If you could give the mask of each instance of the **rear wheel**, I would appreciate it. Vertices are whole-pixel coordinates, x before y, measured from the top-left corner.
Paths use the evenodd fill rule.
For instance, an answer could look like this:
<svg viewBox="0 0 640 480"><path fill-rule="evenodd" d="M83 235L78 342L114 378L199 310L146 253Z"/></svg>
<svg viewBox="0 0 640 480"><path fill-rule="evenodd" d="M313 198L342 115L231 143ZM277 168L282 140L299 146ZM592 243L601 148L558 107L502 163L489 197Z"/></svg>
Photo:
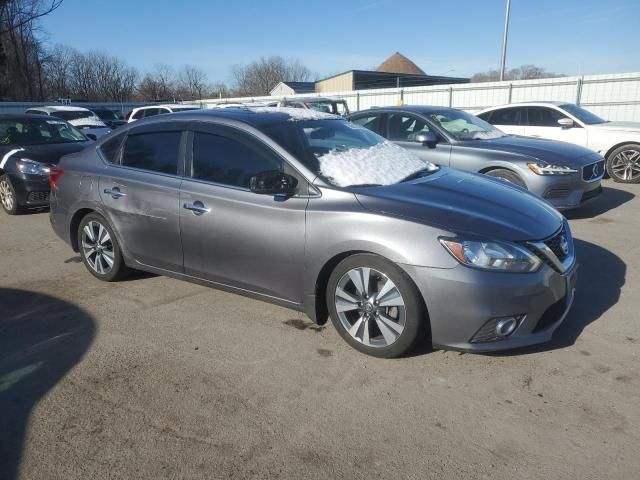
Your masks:
<svg viewBox="0 0 640 480"><path fill-rule="evenodd" d="M636 144L624 145L612 152L607 158L606 165L606 169L611 179L619 183L640 183L640 145Z"/></svg>
<svg viewBox="0 0 640 480"><path fill-rule="evenodd" d="M0 203L4 211L10 215L17 215L23 211L22 207L18 204L17 197L14 189L7 175L0 175Z"/></svg>
<svg viewBox="0 0 640 480"><path fill-rule="evenodd" d="M130 269L125 265L118 242L110 225L100 214L92 213L84 217L80 223L78 231L78 243L83 262L90 273L100 280L111 282L123 279L130 273Z"/></svg>
<svg viewBox="0 0 640 480"><path fill-rule="evenodd" d="M506 169L495 169L487 172L486 171L486 175L501 179L519 186L527 190L526 184L518 174L510 170Z"/></svg>
<svg viewBox="0 0 640 480"><path fill-rule="evenodd" d="M368 254L357 254L347 258L338 264L330 277L327 288L327 303L333 324L343 338L354 348L364 353L378 357L391 358L401 356L410 350L419 339L423 338L427 320L426 312L419 292L409 277L396 265L379 256Z"/></svg>

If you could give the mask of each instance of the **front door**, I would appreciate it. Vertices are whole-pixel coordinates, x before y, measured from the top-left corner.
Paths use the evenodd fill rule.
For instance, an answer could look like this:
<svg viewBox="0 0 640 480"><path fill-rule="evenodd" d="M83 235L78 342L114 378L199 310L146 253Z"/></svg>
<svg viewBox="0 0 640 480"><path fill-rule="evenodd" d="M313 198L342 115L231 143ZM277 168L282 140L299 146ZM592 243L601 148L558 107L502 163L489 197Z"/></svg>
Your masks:
<svg viewBox="0 0 640 480"><path fill-rule="evenodd" d="M241 131L230 127L201 125L193 127L191 155L180 196L180 223L184 257L184 270L186 274L265 295L298 303L302 302L305 235L305 214L308 198L304 195L286 198L252 193L249 188L251 176L269 170L284 170L290 173L288 165L276 154L260 142ZM305 180L300 176L300 191L305 194Z"/></svg>
<svg viewBox="0 0 640 480"><path fill-rule="evenodd" d="M568 119L570 118L555 108L547 107L538 106L534 107L527 107L527 114L528 120L524 130L526 136L562 141L587 147L587 133L585 128L575 122L572 127L563 127L558 124L558 120L563 119Z"/></svg>
<svg viewBox="0 0 640 480"><path fill-rule="evenodd" d="M153 127L135 128L129 131L116 164L109 164L100 178L99 183L100 195L110 221L122 240L124 248L141 264L174 271L182 271L182 251L179 227L179 189L181 182L180 174L182 153L181 144L183 133L177 123Z"/></svg>
<svg viewBox="0 0 640 480"><path fill-rule="evenodd" d="M450 166L451 145L424 120L417 116L405 113L387 113L387 123L386 138L404 148L411 151L424 160L431 162L437 165L446 166ZM435 146L429 146L416 142L415 139L417 134L430 131L435 133L439 140Z"/></svg>

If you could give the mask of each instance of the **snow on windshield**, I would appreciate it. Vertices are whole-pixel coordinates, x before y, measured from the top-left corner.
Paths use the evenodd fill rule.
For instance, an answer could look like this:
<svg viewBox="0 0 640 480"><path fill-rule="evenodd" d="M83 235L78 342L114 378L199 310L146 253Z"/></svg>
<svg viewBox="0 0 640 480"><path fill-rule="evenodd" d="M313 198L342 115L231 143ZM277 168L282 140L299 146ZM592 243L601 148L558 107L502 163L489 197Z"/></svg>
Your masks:
<svg viewBox="0 0 640 480"><path fill-rule="evenodd" d="M69 123L74 126L79 127L89 126L94 127L107 127L98 117L86 117L84 118L80 118L68 120L68 124Z"/></svg>
<svg viewBox="0 0 640 480"><path fill-rule="evenodd" d="M336 119L341 117L312 109L308 109L288 107L252 107L248 110L258 113L283 113L289 115L289 121L323 120Z"/></svg>
<svg viewBox="0 0 640 480"><path fill-rule="evenodd" d="M505 133L497 129L492 131L486 132L480 132L480 131L472 133L472 139L489 140L499 138L505 136Z"/></svg>
<svg viewBox="0 0 640 480"><path fill-rule="evenodd" d="M371 147L362 149L354 148L344 151L334 150L319 157L320 170L321 174L337 186L343 187L366 184L387 185L397 183L415 172L427 168L435 171L438 167L431 163L425 161L408 151L394 144L386 141Z"/></svg>

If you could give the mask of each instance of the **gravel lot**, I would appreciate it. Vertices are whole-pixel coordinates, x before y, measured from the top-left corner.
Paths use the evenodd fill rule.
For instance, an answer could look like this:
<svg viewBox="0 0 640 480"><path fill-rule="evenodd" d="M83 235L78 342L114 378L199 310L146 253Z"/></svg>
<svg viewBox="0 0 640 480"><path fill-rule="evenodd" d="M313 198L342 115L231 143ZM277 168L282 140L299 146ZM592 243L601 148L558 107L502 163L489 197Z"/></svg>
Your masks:
<svg viewBox="0 0 640 480"><path fill-rule="evenodd" d="M473 355L424 349L408 359L380 360L359 354L342 341L331 325L318 327L296 312L169 278L141 275L120 284L103 284L86 272L77 255L51 232L47 212L14 217L0 213L0 479L84 479L345 478L637 479L640 474L640 295L640 239L639 187L608 183L600 202L570 215L580 263L577 303L550 345L501 355Z"/></svg>

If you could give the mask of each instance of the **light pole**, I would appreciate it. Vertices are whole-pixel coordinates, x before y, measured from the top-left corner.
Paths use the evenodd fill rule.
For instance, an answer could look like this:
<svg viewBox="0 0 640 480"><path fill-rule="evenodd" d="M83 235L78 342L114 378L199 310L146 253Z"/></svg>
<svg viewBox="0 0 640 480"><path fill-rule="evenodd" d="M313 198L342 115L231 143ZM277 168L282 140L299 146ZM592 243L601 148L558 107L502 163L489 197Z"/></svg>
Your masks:
<svg viewBox="0 0 640 480"><path fill-rule="evenodd" d="M507 48L508 30L510 10L510 0L506 0L506 9L504 27L503 43L501 60L500 75L500 81L504 81L504 77L506 62L506 54Z"/></svg>

